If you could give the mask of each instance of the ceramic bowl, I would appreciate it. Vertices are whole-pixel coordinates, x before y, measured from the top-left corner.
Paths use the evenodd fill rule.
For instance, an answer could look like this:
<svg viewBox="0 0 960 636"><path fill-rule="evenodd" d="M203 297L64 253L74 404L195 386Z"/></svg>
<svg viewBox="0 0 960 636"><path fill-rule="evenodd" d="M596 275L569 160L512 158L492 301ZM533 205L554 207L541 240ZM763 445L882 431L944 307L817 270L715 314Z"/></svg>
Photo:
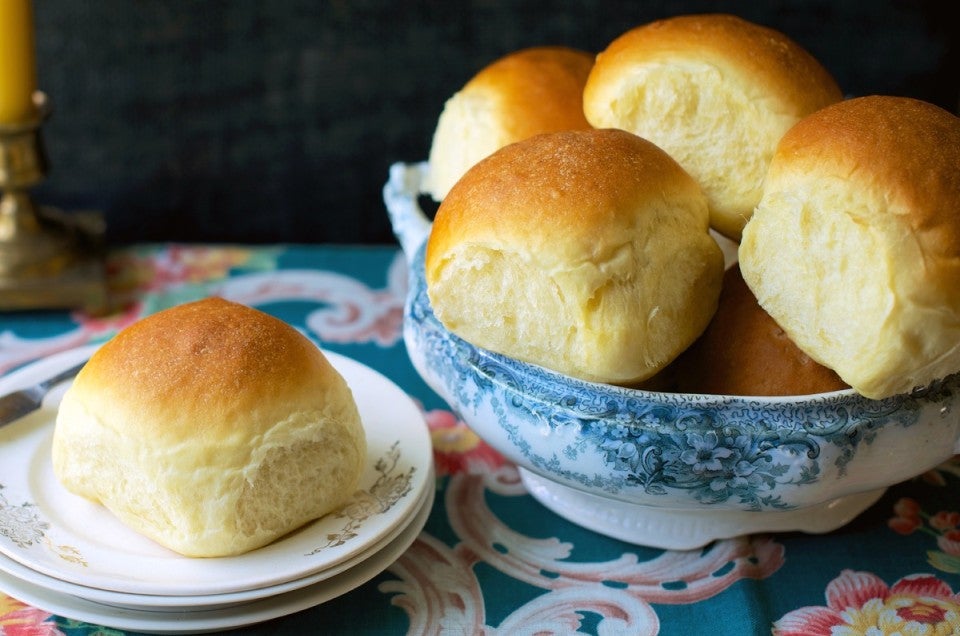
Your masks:
<svg viewBox="0 0 960 636"><path fill-rule="evenodd" d="M654 392L586 382L475 347L445 329L432 312L424 280L424 247L431 225L418 203L420 185L428 167L423 164L394 164L383 193L391 222L409 263L409 286L404 318L404 339L411 361L420 375L479 436L518 466L529 492L548 508L579 525L625 541L662 548L692 549L718 539L758 532L788 531L825 532L841 527L874 503L890 485L923 473L960 451L960 407L957 403L960 374L911 393L880 400L867 399L850 390L798 397L748 397Z"/></svg>

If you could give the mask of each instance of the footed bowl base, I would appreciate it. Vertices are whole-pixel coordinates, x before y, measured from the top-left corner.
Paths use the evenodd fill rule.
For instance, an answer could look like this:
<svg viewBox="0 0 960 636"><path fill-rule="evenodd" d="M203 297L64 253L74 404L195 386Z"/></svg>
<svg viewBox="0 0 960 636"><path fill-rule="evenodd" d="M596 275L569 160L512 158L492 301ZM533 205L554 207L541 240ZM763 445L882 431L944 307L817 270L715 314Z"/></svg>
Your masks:
<svg viewBox="0 0 960 636"><path fill-rule="evenodd" d="M712 541L756 533L798 531L817 534L831 531L845 525L876 502L884 494L886 488L839 497L821 504L785 511L761 512L703 508L691 509L672 509L628 503L591 494L551 481L520 467L521 479L531 496L553 512L573 523L604 535L630 543L663 549L683 550L700 548Z"/></svg>

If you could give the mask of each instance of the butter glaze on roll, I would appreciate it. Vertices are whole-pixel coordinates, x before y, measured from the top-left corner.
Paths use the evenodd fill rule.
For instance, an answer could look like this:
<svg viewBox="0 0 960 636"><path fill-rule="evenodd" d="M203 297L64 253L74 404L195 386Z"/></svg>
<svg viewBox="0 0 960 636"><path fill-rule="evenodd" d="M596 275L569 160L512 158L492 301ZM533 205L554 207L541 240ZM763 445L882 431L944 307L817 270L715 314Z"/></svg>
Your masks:
<svg viewBox="0 0 960 636"><path fill-rule="evenodd" d="M505 147L470 169L440 204L426 248L426 288L435 313L445 327L471 344L589 381L626 385L648 378L667 365L702 332L716 308L723 270L723 255L709 232L706 201L696 182L661 149L636 136L618 129L545 133Z"/></svg>
<svg viewBox="0 0 960 636"><path fill-rule="evenodd" d="M802 120L784 136L771 163L762 200L744 231L739 256L743 277L763 306L806 354L834 370L859 393L875 399L905 392L960 370L960 119L937 106L909 98L873 96L853 99L826 108Z"/></svg>
<svg viewBox="0 0 960 636"><path fill-rule="evenodd" d="M429 156L429 175L423 188L437 201L442 200L451 187L471 166L505 145L542 133L591 128L583 113L582 92L594 60L593 55L576 49L544 46L520 50L500 58L481 70L447 101L437 123Z"/></svg>
<svg viewBox="0 0 960 636"><path fill-rule="evenodd" d="M598 56L584 91L584 111L589 122L596 127L614 127L628 130L657 144L678 161L700 184L709 202L712 228L736 241L760 198L763 177L779 138L801 118L843 97L834 79L807 51L781 33L731 15L707 14L675 17L640 26L619 36Z"/></svg>
<svg viewBox="0 0 960 636"><path fill-rule="evenodd" d="M260 311L216 298L161 311L124 329L94 354L65 394L57 417L52 450L54 473L69 491L105 506L128 527L183 555L199 557L230 556L258 548L340 506L354 493L367 456L365 435L350 388L319 349L293 327Z"/></svg>

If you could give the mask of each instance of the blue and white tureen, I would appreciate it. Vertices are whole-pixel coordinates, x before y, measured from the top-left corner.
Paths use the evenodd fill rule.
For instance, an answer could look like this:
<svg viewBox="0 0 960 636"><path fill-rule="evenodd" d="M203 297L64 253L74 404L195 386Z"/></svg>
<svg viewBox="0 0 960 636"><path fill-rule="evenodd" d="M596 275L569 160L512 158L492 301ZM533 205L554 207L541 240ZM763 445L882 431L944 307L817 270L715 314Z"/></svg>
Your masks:
<svg viewBox="0 0 960 636"><path fill-rule="evenodd" d="M404 339L411 361L420 375L480 437L518 466L528 491L545 506L574 523L628 542L669 549L695 549L713 540L757 532L787 531L826 532L844 525L875 502L889 486L922 473L960 452L960 374L921 390L881 400L867 399L850 390L799 397L748 397L650 392L582 381L473 346L445 329L432 312L424 277L424 248L431 224L417 202L427 164L394 164L383 193L391 221L409 264L409 289L404 318Z"/></svg>

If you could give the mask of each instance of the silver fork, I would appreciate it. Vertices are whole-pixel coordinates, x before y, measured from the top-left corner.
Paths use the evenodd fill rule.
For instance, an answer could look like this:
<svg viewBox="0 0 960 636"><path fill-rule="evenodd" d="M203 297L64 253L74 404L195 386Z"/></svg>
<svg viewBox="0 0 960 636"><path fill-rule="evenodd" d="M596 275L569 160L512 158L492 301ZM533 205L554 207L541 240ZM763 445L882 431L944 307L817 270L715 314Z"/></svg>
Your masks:
<svg viewBox="0 0 960 636"><path fill-rule="evenodd" d="M88 361L84 360L76 365L62 371L29 387L12 392L0 398L0 427L15 421L40 408L44 398L50 390L59 384L75 376Z"/></svg>

